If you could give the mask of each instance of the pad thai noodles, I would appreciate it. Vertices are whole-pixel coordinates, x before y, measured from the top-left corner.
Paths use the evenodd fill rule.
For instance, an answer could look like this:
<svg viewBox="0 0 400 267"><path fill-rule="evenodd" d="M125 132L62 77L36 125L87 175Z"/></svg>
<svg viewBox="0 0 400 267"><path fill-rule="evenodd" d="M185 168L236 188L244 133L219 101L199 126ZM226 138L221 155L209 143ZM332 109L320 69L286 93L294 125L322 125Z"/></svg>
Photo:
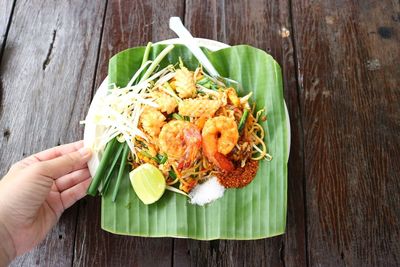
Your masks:
<svg viewBox="0 0 400 267"><path fill-rule="evenodd" d="M95 124L106 126L104 134L100 137L98 150L102 148L112 139L127 143L129 147L127 162L132 170L146 163L154 166L160 170L165 178L167 186L177 192L185 194L190 192L196 185L201 184L212 177L217 177L219 182L226 188L233 187L237 188L245 186L252 181L256 174L259 160L265 159L271 160L264 142L264 130L259 122L267 120L263 109L255 110L255 104L249 103L252 93L243 96L239 95L236 89L209 75L199 66L195 69L188 69L181 59L174 65L170 65L160 70L150 73L150 77L134 85L133 83L143 69L138 71L126 87L118 89L114 84L108 94L102 101L104 114L98 114Z"/></svg>

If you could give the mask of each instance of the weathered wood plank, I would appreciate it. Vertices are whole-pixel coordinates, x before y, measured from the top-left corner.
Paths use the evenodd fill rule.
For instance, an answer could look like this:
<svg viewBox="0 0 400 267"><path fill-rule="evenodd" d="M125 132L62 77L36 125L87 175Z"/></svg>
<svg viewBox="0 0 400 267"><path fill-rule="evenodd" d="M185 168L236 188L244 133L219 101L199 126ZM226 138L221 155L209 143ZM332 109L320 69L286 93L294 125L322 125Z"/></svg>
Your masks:
<svg viewBox="0 0 400 267"><path fill-rule="evenodd" d="M202 241L183 239L175 239L174 254L174 266L258 266L284 266L280 253L282 242L282 237L274 237L270 239L246 241L230 241L224 240Z"/></svg>
<svg viewBox="0 0 400 267"><path fill-rule="evenodd" d="M292 1L296 49L298 57L298 78L301 89L301 105L304 129L305 168L307 197L308 253L310 266L398 266L400 262L400 185L398 181L400 174L400 165L398 161L400 122L400 26L399 22L400 6L398 1L303 1Z"/></svg>
<svg viewBox="0 0 400 267"><path fill-rule="evenodd" d="M305 180L304 171L303 128L300 111L299 94L299 90L296 75L295 57L293 39L293 23L290 10L290 1L285 5L281 2L280 15L280 23L278 31L282 41L281 45L282 53L281 55L282 59L277 58L278 62L283 62L281 63L284 79L285 99L290 117L291 129L291 147L288 168L288 202L287 227L281 252L281 258L285 266L307 266L306 241L305 210L305 203L304 186Z"/></svg>
<svg viewBox="0 0 400 267"><path fill-rule="evenodd" d="M287 231L285 235L268 239L252 241L212 241L208 242L189 240L175 240L174 265L181 266L193 265L198 266L278 266L282 265L297 266L302 266L306 265L305 242L304 208L303 189L303 168L302 131L299 113L298 93L296 86L293 49L290 33L290 20L289 7L287 1L223 1L218 3L210 2L187 1L185 19L185 24L195 36L199 37L215 39L232 45L246 43L262 49L274 56L283 68L286 99L291 116L292 134L292 148L289 167L288 202L288 214Z"/></svg>
<svg viewBox="0 0 400 267"><path fill-rule="evenodd" d="M0 61L1 59L2 55L6 37L7 31L9 27L12 17L13 5L14 7L15 0L1 0L0 3L1 8L0 9Z"/></svg>
<svg viewBox="0 0 400 267"><path fill-rule="evenodd" d="M173 239L167 238L145 238L118 236L103 231L100 227L100 198L86 198L86 204L82 205L79 214L76 239L74 265L81 266L166 266L171 264ZM178 0L168 2L152 1L109 1L106 16L95 87L98 87L107 74L108 62L109 58L118 52L130 47L146 45L148 41L157 41L173 37L173 33L168 28L168 20L170 16L182 16L184 3Z"/></svg>
<svg viewBox="0 0 400 267"><path fill-rule="evenodd" d="M104 5L99 5L100 2L82 2L26 1L17 1L6 44L0 71L0 84L3 93L0 118L0 170L3 175L12 163L30 154L58 144L74 141L82 138L82 128L78 123L85 115L89 104L99 40ZM58 224L38 248L14 261L13 266L31 266L35 265L46 266L71 266L75 233L77 206L65 212Z"/></svg>

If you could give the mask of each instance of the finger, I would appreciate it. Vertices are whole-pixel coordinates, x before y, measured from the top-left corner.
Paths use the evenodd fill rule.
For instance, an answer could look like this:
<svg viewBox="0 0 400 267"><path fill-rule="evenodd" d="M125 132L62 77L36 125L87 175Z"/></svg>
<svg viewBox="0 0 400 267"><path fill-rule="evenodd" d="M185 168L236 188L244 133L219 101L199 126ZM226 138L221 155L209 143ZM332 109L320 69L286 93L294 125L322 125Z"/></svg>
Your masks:
<svg viewBox="0 0 400 267"><path fill-rule="evenodd" d="M31 163L29 165L35 162L45 161L48 160L53 159L72 152L76 151L82 147L83 147L83 141L82 140L76 142L58 146L45 150L30 156L23 160L23 162Z"/></svg>
<svg viewBox="0 0 400 267"><path fill-rule="evenodd" d="M57 219L59 219L64 210L63 204L59 202L60 200L60 193L57 191L51 191L46 198L47 204L51 209L54 213Z"/></svg>
<svg viewBox="0 0 400 267"><path fill-rule="evenodd" d="M88 148L81 148L80 150L69 153L53 159L36 163L32 167L33 171L37 174L53 178L51 179L56 179L71 172L82 168L83 164L84 166L91 157L91 150Z"/></svg>
<svg viewBox="0 0 400 267"><path fill-rule="evenodd" d="M87 167L86 169L81 169L74 171L55 180L55 183L59 191L61 192L72 187L81 182L91 177L90 173Z"/></svg>
<svg viewBox="0 0 400 267"><path fill-rule="evenodd" d="M61 198L64 208L66 209L73 205L74 203L82 198L86 195L86 192L92 179L90 178L89 178L85 180L66 190L61 193Z"/></svg>

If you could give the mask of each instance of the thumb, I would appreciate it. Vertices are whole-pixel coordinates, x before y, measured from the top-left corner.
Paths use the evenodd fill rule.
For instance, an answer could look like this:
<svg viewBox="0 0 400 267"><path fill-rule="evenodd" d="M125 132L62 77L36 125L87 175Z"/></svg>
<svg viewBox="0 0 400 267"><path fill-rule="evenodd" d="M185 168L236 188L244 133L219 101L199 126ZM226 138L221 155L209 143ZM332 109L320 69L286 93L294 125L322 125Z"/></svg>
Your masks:
<svg viewBox="0 0 400 267"><path fill-rule="evenodd" d="M42 175L56 179L64 175L76 170L81 169L90 158L91 156L91 150L88 148L82 148L77 151L72 152L53 159L41 162L37 164L37 173Z"/></svg>

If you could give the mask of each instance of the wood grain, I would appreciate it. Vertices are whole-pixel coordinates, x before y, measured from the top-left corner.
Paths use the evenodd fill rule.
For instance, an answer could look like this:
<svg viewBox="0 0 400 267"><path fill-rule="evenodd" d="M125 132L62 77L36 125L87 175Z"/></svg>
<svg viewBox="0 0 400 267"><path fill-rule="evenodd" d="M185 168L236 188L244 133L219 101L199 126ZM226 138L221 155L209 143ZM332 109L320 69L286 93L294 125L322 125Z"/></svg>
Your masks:
<svg viewBox="0 0 400 267"><path fill-rule="evenodd" d="M305 168L307 200L308 252L310 266L398 266L400 262L400 186L399 182L400 168L398 161L400 122L400 48L399 44L400 30L399 17L400 5L398 1L292 1L293 18L298 64L298 79L301 90L301 106L304 130Z"/></svg>
<svg viewBox="0 0 400 267"><path fill-rule="evenodd" d="M1 5L0 12L0 62L2 57L2 56L6 38L9 27L11 20L13 8L15 1L16 0L0 0L0 7Z"/></svg>
<svg viewBox="0 0 400 267"><path fill-rule="evenodd" d="M277 58L278 62L281 62L284 81L285 98L290 118L291 130L291 144L290 155L288 165L288 196L287 227L286 232L280 252L281 258L285 266L306 266L307 262L306 245L307 247L306 232L305 196L306 194L304 186L305 182L304 169L303 127L300 110L298 82L296 78L296 56L294 48L293 27L293 23L291 13L290 0L286 5L282 3L279 10L280 18L280 23L278 32L281 40L281 59ZM271 54L275 53L273 47Z"/></svg>
<svg viewBox="0 0 400 267"><path fill-rule="evenodd" d="M105 232L100 227L100 198L87 198L86 204L81 206L79 214L76 237L74 265L81 266L166 266L171 264L173 242L171 238L146 238L119 236ZM170 16L183 16L183 1L175 1L166 2L152 1L109 1L105 20L96 80L95 89L99 86L107 74L109 57L127 48L144 45L149 41L157 41L174 37L173 33L168 28L168 20Z"/></svg>
<svg viewBox="0 0 400 267"><path fill-rule="evenodd" d="M292 142L289 165L287 234L269 239L250 241L231 241L219 240L207 242L183 239L157 238L153 239L117 236L100 230L100 198L87 198L65 213L58 224L39 247L14 261L11 266L68 266L72 265L149 266L248 266L400 266L400 182L400 165L398 161L400 122L400 5L398 1L302 0L298 1L258 0L236 1L119 1L115 0L56 2L50 1L0 0L0 171L4 175L11 164L27 155L51 146L80 139L83 129L78 123L85 115L93 93L107 74L108 59L121 50L174 36L166 23L170 16L180 15L195 36L214 39L231 44L245 43L261 48L274 56L283 68L285 95L291 121Z"/></svg>
<svg viewBox="0 0 400 267"><path fill-rule="evenodd" d="M101 6L93 2L56 3L52 1L18 1L16 5L6 44L0 72L3 91L2 113L0 119L0 169L3 175L12 163L30 154L58 144L71 142L82 138L82 128L78 123L85 116L89 103L96 57L98 49L101 23L101 17L104 11ZM74 241L77 207L68 210L63 216L58 224L39 247L30 253L18 258L13 262L14 266L50 265L48 266L71 266Z"/></svg>
<svg viewBox="0 0 400 267"><path fill-rule="evenodd" d="M274 56L283 68L286 99L291 116L292 134L292 148L289 167L288 210L287 235L262 240L248 241L226 241L222 240L209 242L189 240L175 240L174 265L181 266L242 266L246 265L253 266L306 266L303 185L302 129L299 113L298 93L296 85L292 39L288 36L282 35L284 29L290 30L289 7L287 1L223 1L218 3L210 2L187 1L186 6L185 23L194 36L215 39L232 45L246 43L264 50Z"/></svg>
<svg viewBox="0 0 400 267"><path fill-rule="evenodd" d="M202 241L183 239L175 239L174 254L174 266L284 266L284 262L282 261L280 256L282 241L282 237L267 238L269 239L246 241L230 241L224 240Z"/></svg>

